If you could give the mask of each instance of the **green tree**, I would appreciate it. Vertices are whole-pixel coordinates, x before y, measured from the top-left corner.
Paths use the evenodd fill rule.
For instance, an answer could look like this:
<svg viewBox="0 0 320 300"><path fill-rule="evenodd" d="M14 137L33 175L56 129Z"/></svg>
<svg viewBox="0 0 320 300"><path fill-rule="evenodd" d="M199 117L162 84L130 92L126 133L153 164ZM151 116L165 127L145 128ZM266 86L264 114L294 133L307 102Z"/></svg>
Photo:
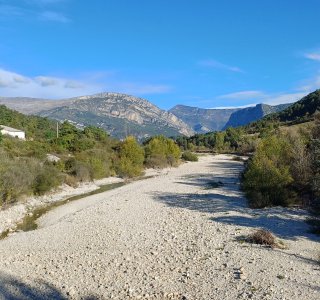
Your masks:
<svg viewBox="0 0 320 300"><path fill-rule="evenodd" d="M271 136L261 141L252 160L248 164L246 170L243 175L242 186L245 192L251 207L259 208L267 206L278 205L288 206L295 197L289 185L294 181L290 172L290 167L291 151L289 143L283 138L275 136Z"/></svg>
<svg viewBox="0 0 320 300"><path fill-rule="evenodd" d="M176 165L181 155L181 151L179 147L173 140L166 137L159 135L161 136L156 136L147 141L145 145L146 165L150 167L164 167L169 165L172 166Z"/></svg>
<svg viewBox="0 0 320 300"><path fill-rule="evenodd" d="M133 177L141 175L143 171L144 153L143 149L137 142L134 137L130 136L120 143L119 150L119 159L117 169L119 175L125 177Z"/></svg>

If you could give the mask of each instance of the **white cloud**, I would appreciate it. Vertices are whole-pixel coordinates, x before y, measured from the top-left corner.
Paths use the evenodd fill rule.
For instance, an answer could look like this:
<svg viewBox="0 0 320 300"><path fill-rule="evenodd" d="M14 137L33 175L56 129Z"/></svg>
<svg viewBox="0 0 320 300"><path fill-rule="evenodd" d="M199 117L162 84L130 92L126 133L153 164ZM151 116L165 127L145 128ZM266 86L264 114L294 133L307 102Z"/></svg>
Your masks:
<svg viewBox="0 0 320 300"><path fill-rule="evenodd" d="M309 93L303 92L299 92L301 93L285 93L281 94L269 95L263 102L263 103L271 105L275 105L282 104L291 103L295 102L299 100L308 94Z"/></svg>
<svg viewBox="0 0 320 300"><path fill-rule="evenodd" d="M320 63L320 50L319 52L307 53L304 54L304 57L310 59L310 60L319 61Z"/></svg>
<svg viewBox="0 0 320 300"><path fill-rule="evenodd" d="M43 87L58 85L59 84L59 80L55 79L56 78L41 76L37 76L39 77L35 77L35 81L41 85Z"/></svg>
<svg viewBox="0 0 320 300"><path fill-rule="evenodd" d="M42 76L30 77L6 70L0 68L0 95L10 97L29 97L55 99L59 99L93 94L101 92L114 92L125 93L140 96L154 94L161 94L169 92L171 88L170 86L162 84L153 84L142 82L135 82L121 81L117 79L116 75L110 75L113 73L106 72L108 75L103 77L100 72L98 78L94 74L83 79L78 79L58 77L48 76Z"/></svg>
<svg viewBox="0 0 320 300"><path fill-rule="evenodd" d="M216 98L223 99L233 99L240 100L253 99L251 98L258 99L265 98L266 96L266 94L264 92L255 90L251 90L247 91L243 91L231 93L219 96Z"/></svg>
<svg viewBox="0 0 320 300"><path fill-rule="evenodd" d="M240 108L254 106L259 103L262 103L272 105L291 103L295 102L299 100L306 95L312 91L306 91L283 93L268 93L261 91L242 91L224 95L218 96L217 99L227 99L235 101L236 100L254 100L254 102L249 104L243 105L235 105L225 106L222 108ZM218 107L221 108L223 107Z"/></svg>
<svg viewBox="0 0 320 300"><path fill-rule="evenodd" d="M199 66L212 68L224 70L239 73L245 73L243 70L238 67L234 66L227 65L220 62L216 60L210 59L206 60L203 60L198 62L198 64Z"/></svg>
<svg viewBox="0 0 320 300"><path fill-rule="evenodd" d="M231 109L242 108L253 107L257 105L259 103L254 103L252 104L245 105L239 106L221 106L210 108L208 109Z"/></svg>
<svg viewBox="0 0 320 300"><path fill-rule="evenodd" d="M64 86L65 88L74 89L83 88L84 86L84 84L73 80L69 80L67 81L66 81Z"/></svg>

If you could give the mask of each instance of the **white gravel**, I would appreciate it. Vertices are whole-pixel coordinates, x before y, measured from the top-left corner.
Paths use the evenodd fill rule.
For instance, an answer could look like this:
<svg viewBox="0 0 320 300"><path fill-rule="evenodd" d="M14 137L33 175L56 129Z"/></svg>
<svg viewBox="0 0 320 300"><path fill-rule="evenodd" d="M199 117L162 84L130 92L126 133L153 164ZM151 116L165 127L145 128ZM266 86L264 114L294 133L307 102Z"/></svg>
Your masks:
<svg viewBox="0 0 320 300"><path fill-rule="evenodd" d="M16 234L0 242L0 299L203 299L320 299L320 267L317 262L319 253L319 238L307 232L308 227L304 220L306 214L303 210L278 208L258 210L248 209L239 188L238 174L242 168L241 162L234 161L230 156L220 155L216 156L201 156L199 162L182 164L179 168L168 170L153 178L131 183L120 188L85 198L60 207L48 213L39 220L40 230ZM240 242L239 237L250 234L257 227L264 227L271 230L287 244L288 250L273 249ZM223 182L220 188L208 188L208 182Z"/></svg>
<svg viewBox="0 0 320 300"><path fill-rule="evenodd" d="M116 177L110 177L102 179L93 181L94 182L87 182L79 183L76 188L64 184L60 186L56 189L42 196L27 197L22 201L4 209L0 211L0 234L5 231L9 230L13 231L16 227L17 223L21 222L24 217L35 209L46 205L51 203L56 202L62 201L70 197L87 193L93 191L97 189L102 185L110 184L124 181L123 179Z"/></svg>

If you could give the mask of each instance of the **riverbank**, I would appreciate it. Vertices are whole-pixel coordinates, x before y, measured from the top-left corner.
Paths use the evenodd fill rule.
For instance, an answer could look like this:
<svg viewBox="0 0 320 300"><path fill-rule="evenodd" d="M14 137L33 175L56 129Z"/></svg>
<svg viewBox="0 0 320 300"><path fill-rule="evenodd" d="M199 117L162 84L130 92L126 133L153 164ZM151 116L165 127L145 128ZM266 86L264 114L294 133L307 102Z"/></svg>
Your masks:
<svg viewBox="0 0 320 300"><path fill-rule="evenodd" d="M0 295L21 297L31 294L42 298L67 299L84 299L89 296L98 299L279 299L319 299L320 269L318 264L319 238L309 233L308 226L304 221L307 214L304 210L279 208L256 210L249 209L239 187L238 175L244 164L226 155L200 156L199 162L187 163L151 178L129 184L116 189L69 203L50 212L39 219L40 228L34 231L18 233L2 241L0 249ZM243 237L247 236L255 229L261 227L271 230L287 245L287 249L273 249L244 242ZM243 275L239 276L240 269Z"/></svg>
<svg viewBox="0 0 320 300"><path fill-rule="evenodd" d="M5 209L0 210L0 235L7 230L14 231L18 223L22 221L25 216L29 214L32 214L35 209L45 206L49 204L57 202L62 201L70 197L79 195L83 194L99 189L99 187L103 185L121 182L124 180L116 177L109 177L111 178L106 178L92 182L79 183L79 185L74 188L65 184L61 186L55 190L45 195L36 197L27 197L22 201L15 204Z"/></svg>

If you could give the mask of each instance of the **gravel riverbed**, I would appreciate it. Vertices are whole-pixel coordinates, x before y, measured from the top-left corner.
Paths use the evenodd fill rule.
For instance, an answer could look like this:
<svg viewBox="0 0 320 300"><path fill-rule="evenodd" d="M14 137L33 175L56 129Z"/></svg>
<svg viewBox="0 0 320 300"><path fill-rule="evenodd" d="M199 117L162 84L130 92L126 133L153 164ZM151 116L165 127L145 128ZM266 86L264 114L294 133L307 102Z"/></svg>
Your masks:
<svg viewBox="0 0 320 300"><path fill-rule="evenodd" d="M307 213L303 210L278 208L255 210L247 208L246 201L239 189L238 175L244 166L227 155L200 156L199 162L187 163L159 174L153 178L137 181L113 190L81 199L59 207L39 218L39 230L17 233L0 242L0 299L197 299L320 299L319 237L308 233L308 226L304 221ZM243 238L259 227L269 229L286 244L287 249L273 249L243 242Z"/></svg>

